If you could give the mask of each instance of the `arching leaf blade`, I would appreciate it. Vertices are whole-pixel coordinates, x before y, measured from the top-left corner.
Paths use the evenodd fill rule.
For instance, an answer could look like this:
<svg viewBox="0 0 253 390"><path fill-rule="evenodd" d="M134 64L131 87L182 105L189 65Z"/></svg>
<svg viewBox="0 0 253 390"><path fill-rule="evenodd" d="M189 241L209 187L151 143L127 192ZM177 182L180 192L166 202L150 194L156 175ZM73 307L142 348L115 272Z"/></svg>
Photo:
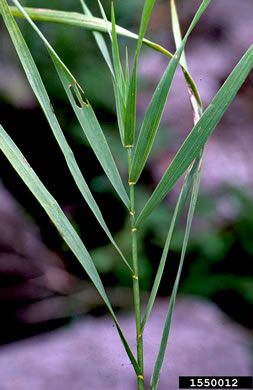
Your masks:
<svg viewBox="0 0 253 390"><path fill-rule="evenodd" d="M216 127L223 115L235 96L251 70L253 66L253 46L252 44L238 63L201 117L188 136L176 155L153 193L141 212L136 222L136 226L139 226L159 204L182 175L192 162L206 142Z"/></svg>
<svg viewBox="0 0 253 390"><path fill-rule="evenodd" d="M110 32L112 28L111 23L108 20L108 27L103 19L104 18L100 18L75 12L62 11L50 9L37 8L27 7L23 7L23 8L32 20L37 21L44 22L55 23L78 27L94 31L99 31L103 33L108 33L108 28L109 26ZM172 59L173 54L160 45L153 42L143 37L143 43L148 46L161 53ZM138 40L139 36L136 34L122 27L117 25L116 30L117 34L131 39ZM24 18L23 13L16 7L10 6L9 8L13 16L20 18Z"/></svg>
<svg viewBox="0 0 253 390"><path fill-rule="evenodd" d="M111 152L106 139L94 112L90 104L86 98L82 96L83 92L73 76L35 24L31 20L17 0L12 0L14 3L24 15L26 19L30 24L42 40L47 48L55 66L60 79L74 111L81 126L94 152L106 174L120 198L128 209L130 206L130 201L123 184Z"/></svg>
<svg viewBox="0 0 253 390"><path fill-rule="evenodd" d="M18 174L39 202L56 227L63 239L80 262L96 288L107 306L113 318L122 341L126 351L137 375L141 374L140 368L127 342L118 322L95 266L88 252L81 239L61 209L57 202L47 190L34 171L15 144L0 124L0 148ZM0 0L0 5L4 0Z"/></svg>
<svg viewBox="0 0 253 390"><path fill-rule="evenodd" d="M74 180L82 195L110 240L132 273L132 270L124 256L114 240L104 220L100 210L96 203L75 159L73 152L69 146L55 115L53 111L51 103L37 68L23 37L14 19L10 12L6 2L1 0L0 5L0 10L3 15L5 23L25 72L32 89L39 102L59 146L65 158L68 167L72 175Z"/></svg>
<svg viewBox="0 0 253 390"><path fill-rule="evenodd" d="M66 25L78 27L106 33L108 32L107 27L103 19L74 12L70 12L47 9L23 7L32 20L44 22L64 24ZM172 58L173 54L160 45L149 40L143 37L143 44L153 49L170 58ZM120 26L116 26L116 30L117 34L128 38L138 40L138 35ZM200 99L195 85L191 76L185 68L182 68L187 78L187 82L194 92L200 105L201 105ZM24 18L24 15L19 11L17 7L10 7L10 10L14 17L19 17ZM112 23L108 22L110 28L111 30L111 24Z"/></svg>
<svg viewBox="0 0 253 390"><path fill-rule="evenodd" d="M83 266L92 281L107 304L108 302L100 278L87 250L71 224L56 201L47 190L38 177L23 155L0 124L0 148L16 171L37 199L55 225L62 237L71 249Z"/></svg>
<svg viewBox="0 0 253 390"><path fill-rule="evenodd" d="M88 15L85 15L81 13L64 11L49 9L38 8L28 7L23 7L26 12L32 20L37 21L55 23L63 24L72 26L81 27L86 29L108 33L108 29L103 18L100 18ZM120 26L116 26L117 34L130 38L138 40L138 35ZM24 18L24 15L17 7L9 6L10 11L14 17ZM111 22L108 21L108 25L111 32Z"/></svg>
<svg viewBox="0 0 253 390"><path fill-rule="evenodd" d="M90 104L86 98L82 96L82 91L76 83L73 83L73 79L71 79L58 60L58 58L54 56L50 50L50 54L64 88L74 111L85 134L93 150L105 172L108 178L112 184L118 195L128 209L130 206L129 198L123 184L109 147L106 139L100 125ZM77 104L71 92L70 84L78 100L79 104Z"/></svg>

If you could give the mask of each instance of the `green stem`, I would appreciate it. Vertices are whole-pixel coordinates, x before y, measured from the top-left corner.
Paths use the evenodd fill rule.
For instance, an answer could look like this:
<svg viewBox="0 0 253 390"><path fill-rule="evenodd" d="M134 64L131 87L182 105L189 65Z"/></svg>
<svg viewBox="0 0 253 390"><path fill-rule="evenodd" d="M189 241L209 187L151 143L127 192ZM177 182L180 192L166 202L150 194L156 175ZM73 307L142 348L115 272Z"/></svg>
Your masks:
<svg viewBox="0 0 253 390"><path fill-rule="evenodd" d="M143 362L143 344L141 324L141 318L140 295L139 281L138 270L138 260L137 237L137 230L135 227L135 219L134 184L129 182L130 192L130 211L131 231L132 253L132 259L133 263L132 266L134 273L132 274L133 284L134 302L136 321L136 330L137 352L137 360L142 372L142 375L138 375L138 390L144 390ZM128 159L129 171L130 173L131 159L131 149L128 149Z"/></svg>

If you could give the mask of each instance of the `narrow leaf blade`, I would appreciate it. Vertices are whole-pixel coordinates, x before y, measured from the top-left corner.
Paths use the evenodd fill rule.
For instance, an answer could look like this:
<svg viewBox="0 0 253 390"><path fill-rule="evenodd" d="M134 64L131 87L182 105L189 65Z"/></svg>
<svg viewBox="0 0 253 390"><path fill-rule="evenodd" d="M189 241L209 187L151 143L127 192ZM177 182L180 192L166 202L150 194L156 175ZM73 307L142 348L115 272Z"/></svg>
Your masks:
<svg viewBox="0 0 253 390"><path fill-rule="evenodd" d="M191 189L194 178L197 171L202 154L195 160L195 161L190 171L186 174L184 182L178 198L178 199L173 215L168 233L162 255L153 285L147 306L146 307L144 315L142 321L142 331L143 331L152 309L157 293L160 284L167 258L170 245L177 222L180 215L183 209L189 193Z"/></svg>
<svg viewBox="0 0 253 390"><path fill-rule="evenodd" d="M105 60L110 71L112 76L112 80L114 91L116 107L118 124L120 135L121 141L123 145L124 143L123 139L124 137L124 112L122 103L122 99L116 83L116 78L111 60L110 55L107 48L106 43L101 32L99 32L93 31L94 36L98 46ZM87 15L92 17L92 15L89 9L83 0L80 0L84 11Z"/></svg>
<svg viewBox="0 0 253 390"><path fill-rule="evenodd" d="M175 74L176 69L184 49L187 39L204 11L210 2L210 0L204 0L196 13L183 41L180 41L178 49L170 62L163 76L156 89L146 113L137 143L129 179L130 182L136 183L139 178L150 153L161 119L170 88Z"/></svg>
<svg viewBox="0 0 253 390"><path fill-rule="evenodd" d="M129 89L129 67L128 50L126 46L126 53L125 70L125 82L126 86L125 91L125 102L127 99L127 93Z"/></svg>
<svg viewBox="0 0 253 390"><path fill-rule="evenodd" d="M72 26L88 29L95 31L99 31L104 33L108 33L108 28L103 19L74 12L58 11L58 10L35 8L24 7L24 9L31 19L44 22L57 23ZM160 45L149 40L144 37L142 43L153 49L170 58L172 58L173 54ZM116 30L117 34L128 38L138 40L139 36L132 32L117 25ZM188 84L193 90L196 95L197 99L201 105L198 93L197 92L196 87L190 75L187 70L183 66L183 70L187 79ZM17 7L10 7L10 10L13 16L18 17L24 18L24 16ZM108 22L108 26L111 32L111 24L112 23Z"/></svg>
<svg viewBox="0 0 253 390"><path fill-rule="evenodd" d="M174 39L176 45L176 49L178 49L181 44L182 40L182 38L179 20L176 7L175 0L170 0L171 9L171 13L172 27ZM186 60L185 53L183 52L180 59L180 63L186 70L187 68L187 64Z"/></svg>
<svg viewBox="0 0 253 390"><path fill-rule="evenodd" d="M138 181L151 150L160 122L164 109L167 98L175 73L182 52L186 41L185 40L179 49L175 54L171 60L163 76L156 89L148 108L146 113L144 119L137 142L132 164L130 173L129 182L135 183Z"/></svg>
<svg viewBox="0 0 253 390"><path fill-rule="evenodd" d="M82 265L88 275L104 301L110 312L115 322L118 331L130 360L133 365L137 375L141 373L139 366L134 357L117 320L98 273L88 252L82 241L56 201L47 190L36 174L15 144L0 124L0 148L16 171L27 186L34 195L46 212L58 230L61 236ZM0 8L2 2L6 0L0 0Z"/></svg>
<svg viewBox="0 0 253 390"><path fill-rule="evenodd" d="M147 27L155 0L146 0L144 6L142 14L137 45L132 73L130 79L130 83L128 92L127 97L126 106L125 125L125 129L124 140L126 148L132 148L134 144L135 140L136 116L136 104L137 82L137 67L138 59L140 52L143 40Z"/></svg>
<svg viewBox="0 0 253 390"><path fill-rule="evenodd" d="M95 267L86 249L81 240L56 201L47 190L42 183L25 158L17 147L0 124L0 148L16 171L37 199L57 228L60 234L76 256L86 271L95 286L100 293L107 305L111 306L105 293L102 283Z"/></svg>
<svg viewBox="0 0 253 390"><path fill-rule="evenodd" d="M147 28L150 18L151 14L155 1L156 0L146 0L144 6L142 14L139 32L139 36L137 46L136 53L136 57L140 56L139 55L142 44Z"/></svg>
<svg viewBox="0 0 253 390"><path fill-rule="evenodd" d="M127 92L126 107L125 115L124 130L124 144L126 149L131 149L133 146L135 138L136 116L136 97L137 81L136 77L137 69L137 62L135 59L132 74L130 78L129 88Z"/></svg>
<svg viewBox="0 0 253 390"><path fill-rule="evenodd" d="M112 2L111 13L112 33L112 44L113 60L116 77L117 83L117 87L119 88L121 96L122 96L122 104L125 90L124 78L121 65L119 51L117 36L116 29L116 24L113 4Z"/></svg>
<svg viewBox="0 0 253 390"><path fill-rule="evenodd" d="M34 8L28 7L23 8L32 20L37 21L55 23L63 24L71 26L79 27L91 30L98 31L105 33L108 33L108 27L111 32L111 24L112 23L108 22L108 26L102 18L92 16L84 15L80 13L55 10L51 9ZM159 52L160 52L169 57L172 58L173 54L161 46L147 39L143 38L143 43L148 46ZM117 25L116 28L117 34L128 38L138 40L139 36L136 34L122 27ZM20 18L24 18L23 13L16 7L11 6L10 10L13 16Z"/></svg>
<svg viewBox="0 0 253 390"><path fill-rule="evenodd" d="M106 43L104 39L102 34L99 32L93 31L93 34L99 48L111 73L113 78L115 77L113 68L109 52L107 48ZM88 16L92 17L92 15L89 9L83 0L80 0L84 13Z"/></svg>
<svg viewBox="0 0 253 390"><path fill-rule="evenodd" d="M90 104L86 98L82 96L82 91L65 70L62 66L58 59L50 49L49 51L52 59L64 88L74 111L85 134L96 156L117 193L124 204L129 209L130 205L130 201L123 184L109 147L106 139L94 112ZM70 86L71 86L79 101L79 105L78 106L71 92Z"/></svg>
<svg viewBox="0 0 253 390"><path fill-rule="evenodd" d="M6 26L8 30L29 82L39 102L62 152L65 158L66 162L75 182L84 198L107 235L110 240L132 273L132 270L113 238L94 199L84 178L79 168L72 151L69 146L66 140L52 108L49 98L39 73L28 48L18 27L7 6L5 1L0 1L0 11L2 12Z"/></svg>
<svg viewBox="0 0 253 390"><path fill-rule="evenodd" d="M110 23L109 23L107 18L103 7L100 1L101 0L97 0L99 5L100 11L106 26L108 32L111 40L112 41L111 27Z"/></svg>
<svg viewBox="0 0 253 390"><path fill-rule="evenodd" d="M116 30L116 24L114 11L113 2L111 7L112 39L112 44L113 62L115 71L114 92L116 106L118 123L121 140L124 146L124 134L125 130L124 127L125 111L126 109L125 104L125 100L126 86L123 73L121 64L120 59L117 35Z"/></svg>
<svg viewBox="0 0 253 390"><path fill-rule="evenodd" d="M25 158L0 124L0 148L9 160L12 165L22 179L33 193L54 223L65 241L82 265L94 284L108 308L113 318L123 344L137 375L141 375L141 370L128 344L122 331L106 294L100 278L87 250L76 232L55 200L43 185ZM10 12L6 0L0 0L0 10L4 18L7 27L25 70L29 81L34 88L34 92L36 91L39 101L49 121L50 115L49 116L47 110L48 106L52 112L47 94L44 92L40 77L29 51L17 26ZM70 149L64 149L67 145L65 141L61 143L62 139L60 131L58 134L61 137L57 140L63 151L67 151L65 157L68 163L68 153L72 158L72 153ZM73 159L69 160L74 164L74 172L78 167ZM34 84L33 73L34 71L36 76L35 85ZM33 65L28 67L25 65Z"/></svg>
<svg viewBox="0 0 253 390"><path fill-rule="evenodd" d="M94 152L106 174L120 198L127 208L129 209L130 205L130 201L123 184L106 139L101 128L93 110L90 104L86 98L81 95L82 91L75 79L62 61L34 23L32 21L21 6L17 0L12 0L14 3L24 15L27 20L42 40L49 52L58 73L60 79L74 111L85 134Z"/></svg>
<svg viewBox="0 0 253 390"><path fill-rule="evenodd" d="M187 219L187 223L184 238L181 254L179 266L176 278L171 296L168 310L166 318L159 351L156 361L153 373L151 380L150 390L156 390L157 388L160 374L167 346L168 340L172 319L173 312L180 279L186 251L192 222L194 213L199 190L200 179L201 175L201 168L199 170L194 178L193 188L189 210Z"/></svg>
<svg viewBox="0 0 253 390"><path fill-rule="evenodd" d="M141 212L136 222L136 226L139 226L159 204L193 161L212 133L230 104L249 73L252 69L253 65L253 44L250 47L238 63L227 79L190 133L174 158L152 195Z"/></svg>

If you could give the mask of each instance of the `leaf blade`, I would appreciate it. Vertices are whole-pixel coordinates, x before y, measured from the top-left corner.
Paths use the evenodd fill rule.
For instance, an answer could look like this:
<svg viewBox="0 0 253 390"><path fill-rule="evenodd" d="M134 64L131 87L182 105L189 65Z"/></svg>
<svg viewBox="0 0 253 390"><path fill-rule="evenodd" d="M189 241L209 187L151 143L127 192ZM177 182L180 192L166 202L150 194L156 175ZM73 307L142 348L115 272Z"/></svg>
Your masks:
<svg viewBox="0 0 253 390"><path fill-rule="evenodd" d="M124 145L126 149L130 149L133 148L135 136L136 116L136 97L137 81L136 77L137 69L137 62L135 59L132 74L130 78L129 87L127 95L126 104L125 118L124 125Z"/></svg>
<svg viewBox="0 0 253 390"><path fill-rule="evenodd" d="M110 55L107 48L106 43L101 32L98 32L93 30L93 33L98 46L102 54L111 73L115 99L116 108L119 131L122 144L123 146L124 144L124 118L123 120L124 115L120 93L117 87L115 74L111 60ZM92 15L89 9L83 0L80 0L84 11L88 16L92 17ZM110 29L108 32L111 38L112 38ZM107 22L108 24L107 18L106 20L106 26L108 27Z"/></svg>
<svg viewBox="0 0 253 390"><path fill-rule="evenodd" d="M139 33L135 55L133 68L132 73L130 79L130 83L126 103L125 127L124 140L126 148L132 148L134 144L135 140L136 115L136 105L137 83L137 67L138 59L140 52L143 40L147 27L155 0L146 0L144 6L141 18Z"/></svg>
<svg viewBox="0 0 253 390"><path fill-rule="evenodd" d="M122 144L124 147L124 137L125 129L124 125L126 108L125 103L126 85L122 69L119 52L118 41L116 30L116 25L114 9L113 3L112 1L111 8L111 17L112 33L111 31L112 39L112 45L113 61L115 72L114 92L117 114L118 125Z"/></svg>
<svg viewBox="0 0 253 390"><path fill-rule="evenodd" d="M138 139L131 169L129 180L132 183L136 183L140 176L150 153L162 116L173 79L182 54L188 38L192 30L207 7L211 0L203 0L203 1L192 21L187 31L183 40L179 41L179 45L176 52L167 67L153 95L145 116Z"/></svg>
<svg viewBox="0 0 253 390"><path fill-rule="evenodd" d="M44 209L59 231L60 234L71 248L83 266L92 281L97 288L103 298L104 294L103 287L94 265L88 253L81 240L56 201L47 190L20 151L0 124L0 148L16 171L37 199ZM105 300L108 304L107 299Z"/></svg>
<svg viewBox="0 0 253 390"><path fill-rule="evenodd" d="M146 0L144 6L142 14L140 26L139 33L138 41L136 51L136 57L138 58L141 48L143 39L145 35L150 18L151 14L155 1L156 0Z"/></svg>
<svg viewBox="0 0 253 390"><path fill-rule="evenodd" d="M192 168L190 170L186 175L184 181L182 188L180 192L176 206L173 215L167 236L163 251L156 275L147 305L143 316L142 323L142 331L143 331L152 309L157 293L160 283L164 269L170 245L176 225L178 219L184 207L185 203L187 199L193 183L197 169L198 169L200 160L202 156L200 155L195 161Z"/></svg>
<svg viewBox="0 0 253 390"><path fill-rule="evenodd" d="M193 188L192 193L189 210L187 218L187 222L181 254L179 265L175 282L173 288L166 318L163 332L159 350L154 369L153 374L151 379L150 390L156 390L157 388L160 374L167 346L168 338L170 330L174 308L177 293L181 274L185 256L192 222L194 213L199 190L200 179L201 175L201 167L196 173L194 180Z"/></svg>
<svg viewBox="0 0 253 390"><path fill-rule="evenodd" d="M153 95L150 103L144 118L143 122L137 142L132 164L129 178L129 182L136 183L140 176L150 153L160 122L172 81L185 43L180 47L171 60L168 66Z"/></svg>
<svg viewBox="0 0 253 390"><path fill-rule="evenodd" d="M82 13L62 11L50 9L35 8L29 7L24 7L24 9L31 19L35 21L54 23L63 24L71 26L79 27L91 30L98 31L105 33L108 33L108 29L107 26L102 18L86 15L80 14ZM163 47L147 39L143 38L143 43L157 51L158 51L171 58L174 55ZM117 34L128 38L138 40L138 35L122 27L117 25L116 28ZM17 7L9 6L10 10L13 16L20 18L24 18L24 16ZM108 20L108 25L111 32L111 24Z"/></svg>
<svg viewBox="0 0 253 390"><path fill-rule="evenodd" d="M117 35L116 30L116 25L114 9L112 1L111 12L112 33L112 45L113 59L116 76L117 84L117 88L118 86L122 99L122 103L123 101L123 97L125 93L125 87L124 78L121 65L119 51Z"/></svg>
<svg viewBox="0 0 253 390"><path fill-rule="evenodd" d="M170 0L171 11L171 15L172 27L174 39L176 45L176 49L178 49L182 41L182 37L181 32L179 20L176 7L175 0ZM180 60L180 62L185 69L187 69L187 64L185 54L186 53L182 53Z"/></svg>
<svg viewBox="0 0 253 390"><path fill-rule="evenodd" d="M48 50L64 88L70 102L78 120L90 144L102 167L117 193L119 197L129 210L130 202L112 155L105 137L99 123L91 106L86 98L82 98L81 92L84 93L73 76L46 39L37 27L31 20L17 0L12 0L14 3L24 15L26 19L42 40ZM80 105L77 104L73 95L74 93Z"/></svg>
<svg viewBox="0 0 253 390"><path fill-rule="evenodd" d="M109 32L103 19L74 12L70 12L47 9L41 9L34 8L24 7L24 9L33 21L34 20L45 22L56 23L88 29L105 33ZM149 40L143 37L143 44L153 49L170 58L174 55L160 45ZM138 40L138 35L120 26L116 26L116 32L120 35L132 39ZM201 103L196 87L191 76L185 68L183 68L187 81L189 85L192 89L200 105ZM19 17L24 18L24 15L15 7L10 7L10 10L14 17ZM111 24L112 23L108 22L109 27L111 30Z"/></svg>
<svg viewBox="0 0 253 390"><path fill-rule="evenodd" d="M47 190L34 171L15 144L0 124L0 148L11 164L27 186L34 195L41 205L60 233L62 237L80 262L96 288L107 306L113 318L120 336L130 360L138 376L141 372L139 366L136 361L121 329L111 305L101 280L93 262L88 252L81 239L69 221L56 201ZM4 0L0 0L0 8L1 6L1 2Z"/></svg>
<svg viewBox="0 0 253 390"><path fill-rule="evenodd" d="M3 152L22 179L28 186L59 230L63 238L82 265L100 294L109 310L112 316L125 349L137 375L141 374L141 370L127 342L118 322L109 300L107 296L100 278L87 250L73 227L55 200L47 190L20 151L0 124L0 147ZM33 61L32 56L30 59L30 53L27 47L19 30L10 12L6 0L0 0L0 9L4 17L6 25L15 45L16 49L20 49L18 54L22 54L22 47L29 59ZM48 115L46 108L49 106L51 111L50 102L46 93L43 96L48 104L44 109ZM26 70L32 82L32 72L26 69ZM40 76L37 72L37 81L40 86ZM71 149L66 151L71 154ZM27 58L22 58L24 62ZM67 146L64 142L62 146Z"/></svg>
<svg viewBox="0 0 253 390"><path fill-rule="evenodd" d="M95 39L100 50L111 73L113 78L115 78L115 77L111 60L109 52L107 48L106 43L101 33L94 31L92 31ZM92 15L89 9L85 3L84 4L84 0L80 0L81 4L82 7L85 14L86 15L92 17Z"/></svg>
<svg viewBox="0 0 253 390"><path fill-rule="evenodd" d="M93 197L85 180L76 161L73 153L67 142L67 141L62 131L58 121L52 109L51 103L39 73L28 48L19 29L8 8L5 2L1 1L0 6L4 19L5 23L17 52L31 87L37 98L46 117L57 142L65 158L68 167L79 190L103 229L112 243L131 272L132 270L121 251L114 240Z"/></svg>
<svg viewBox="0 0 253 390"><path fill-rule="evenodd" d="M102 5L100 1L101 0L97 0L100 10L102 16L106 26L108 32L111 40L112 42L112 36L111 31L112 29L110 25L106 16L106 14Z"/></svg>
<svg viewBox="0 0 253 390"><path fill-rule="evenodd" d="M145 220L158 204L162 201L169 191L185 171L197 155L200 150L204 145L214 130L226 110L251 70L253 66L253 45L251 45L231 73L212 101L190 133L181 147L163 176L155 190L141 212L136 222L136 226L138 226Z"/></svg>

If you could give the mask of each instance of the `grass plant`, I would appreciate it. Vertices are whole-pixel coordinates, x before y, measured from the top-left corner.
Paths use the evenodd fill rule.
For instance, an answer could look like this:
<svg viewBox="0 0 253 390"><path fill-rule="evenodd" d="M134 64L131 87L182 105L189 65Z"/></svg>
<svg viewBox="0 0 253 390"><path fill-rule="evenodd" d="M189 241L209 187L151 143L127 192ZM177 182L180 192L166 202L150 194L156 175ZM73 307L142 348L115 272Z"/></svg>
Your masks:
<svg viewBox="0 0 253 390"><path fill-rule="evenodd" d="M122 342L136 374L138 390L144 390L144 378L143 333L154 303L162 276L176 223L190 194L187 219L179 267L169 303L160 346L150 384L150 390L157 389L167 344L174 306L198 193L205 144L240 88L253 66L253 45L247 50L205 111L203 113L201 100L195 84L188 70L184 50L191 32L211 1L204 0L195 15L184 37L182 39L175 1L170 0L173 33L176 47L174 55L157 44L146 39L145 35L155 0L143 0L143 7L138 36L116 24L113 2L109 21L103 6L98 0L101 17L94 17L83 0L80 0L80 14L61 11L25 8L16 0L11 0L12 7L4 0L0 0L0 12L30 85L44 113L76 184L95 217L123 261L133 285L133 297L136 321L136 354L130 347L117 319L99 275L90 255L81 239L54 198L48 191L14 142L0 124L0 148L11 164L40 203L60 233L63 239L82 265L110 311ZM114 239L75 159L53 110L49 97L34 60L15 20L16 16L25 18L47 49L66 94L83 131L112 186L129 213L129 232L132 244L132 260L127 259ZM127 153L129 178L127 183L123 183L106 138L87 97L75 78L34 22L61 23L91 30L100 51L106 62L112 81L122 153ZM152 194L141 210L135 208L135 189L150 154L159 126L177 67L182 67L192 107L194 125ZM166 241L148 303L142 316L139 281L138 258L138 232L142 224L156 208L184 173L185 177L170 224ZM168 65L152 96L137 137L135 133L136 126L137 74L138 61L143 43L168 58ZM124 70L119 52L118 39L119 34L137 41L131 72L128 63L128 52L124 58L126 65ZM103 35L109 34L111 46L111 54Z"/></svg>

